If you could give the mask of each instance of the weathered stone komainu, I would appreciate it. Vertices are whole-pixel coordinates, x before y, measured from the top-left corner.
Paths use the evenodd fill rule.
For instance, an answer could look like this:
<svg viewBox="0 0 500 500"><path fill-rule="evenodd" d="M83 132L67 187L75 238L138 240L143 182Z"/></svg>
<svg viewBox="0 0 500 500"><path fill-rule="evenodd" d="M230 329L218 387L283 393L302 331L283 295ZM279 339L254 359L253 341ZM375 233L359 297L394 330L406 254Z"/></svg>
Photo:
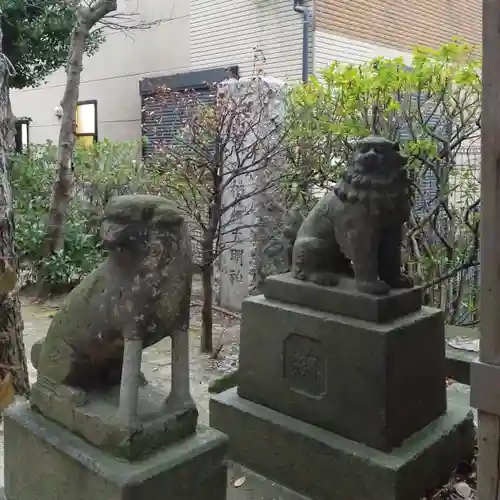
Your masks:
<svg viewBox="0 0 500 500"><path fill-rule="evenodd" d="M120 196L112 199L106 207L101 227L102 244L109 252L107 259L76 288L72 292L51 323L47 336L32 352L32 360L39 373L31 401L32 407L97 444L104 439L95 437L90 424L87 430L82 429L82 420L74 416L74 408L80 407L95 427L95 416L91 407L98 394L114 392L114 411L109 410L110 421L101 413L99 419L103 425L109 425L118 405L116 400L122 377L127 364L131 365L131 388L120 388L120 404L128 397L129 416L116 425L122 429L135 424L133 412L142 404L138 381L140 373L140 351L168 336L172 338L172 384L170 395L156 413L165 415L177 413L175 426L180 424L179 412L188 417L189 422L181 433L196 427L197 411L190 394L189 381L188 338L192 267L191 247L188 226L175 204L161 197L147 196ZM148 393L145 397L149 413L156 399ZM132 355L127 358L126 342L133 346ZM117 436L109 440L119 442ZM103 405L99 402L99 413Z"/></svg>
<svg viewBox="0 0 500 500"><path fill-rule="evenodd" d="M413 284L410 278L401 273L401 249L402 227L410 215L409 182L405 168L407 159L401 154L398 143L376 136L371 136L358 141L352 165L348 168L340 182L320 200L303 221L295 239L292 255L292 273L295 278L326 286L338 285L339 276L355 276L358 290L375 295L385 295L393 288L411 288Z"/></svg>

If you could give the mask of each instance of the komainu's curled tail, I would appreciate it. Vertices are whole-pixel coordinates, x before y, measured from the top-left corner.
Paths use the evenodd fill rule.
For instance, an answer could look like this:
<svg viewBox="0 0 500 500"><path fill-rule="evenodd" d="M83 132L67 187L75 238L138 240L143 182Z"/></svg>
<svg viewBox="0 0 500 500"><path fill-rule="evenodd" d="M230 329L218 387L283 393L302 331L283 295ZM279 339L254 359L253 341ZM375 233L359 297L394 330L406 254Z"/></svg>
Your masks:
<svg viewBox="0 0 500 500"><path fill-rule="evenodd" d="M292 266L292 257L293 247L299 230L305 217L303 213L299 208L291 209L288 220L283 230L283 237L286 242L288 250L288 266L290 270Z"/></svg>

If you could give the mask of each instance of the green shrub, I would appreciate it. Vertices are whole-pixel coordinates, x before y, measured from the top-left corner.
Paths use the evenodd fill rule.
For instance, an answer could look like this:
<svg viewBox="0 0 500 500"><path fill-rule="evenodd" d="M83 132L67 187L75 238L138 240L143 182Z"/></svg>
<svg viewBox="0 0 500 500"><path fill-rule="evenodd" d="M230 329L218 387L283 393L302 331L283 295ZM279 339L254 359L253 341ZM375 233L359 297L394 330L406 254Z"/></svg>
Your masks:
<svg viewBox="0 0 500 500"><path fill-rule="evenodd" d="M11 177L13 197L13 203L16 227L15 238L18 256L23 264L36 265L40 259L41 245L43 240L45 219L50 201L54 170L56 148L50 143L43 147L33 147L30 154L14 155L12 161Z"/></svg>
<svg viewBox="0 0 500 500"><path fill-rule="evenodd" d="M64 228L64 247L46 259L42 258L42 245L45 232L45 225L51 198L52 186L56 173L56 158L57 148L51 143L41 146L33 146L28 154L13 155L11 175L16 231L16 247L25 275L26 284L33 283L42 266L47 274L46 278L52 292L60 291L73 287L102 261L105 255L99 241L99 219L108 200L116 194L147 192L152 184L142 164L137 161L137 142L111 142L106 140L85 148L76 148L73 161L75 181L74 194Z"/></svg>

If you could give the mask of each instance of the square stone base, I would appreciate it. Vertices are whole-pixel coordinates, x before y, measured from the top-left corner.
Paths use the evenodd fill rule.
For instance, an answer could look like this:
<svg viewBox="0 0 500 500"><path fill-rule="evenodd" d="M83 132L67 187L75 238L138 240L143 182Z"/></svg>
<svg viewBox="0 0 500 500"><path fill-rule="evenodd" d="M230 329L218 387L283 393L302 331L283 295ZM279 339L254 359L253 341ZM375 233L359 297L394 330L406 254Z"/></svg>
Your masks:
<svg viewBox="0 0 500 500"><path fill-rule="evenodd" d="M426 492L446 482L461 459L471 458L474 451L475 433L472 414L468 408L458 407L450 402L447 413L407 440L399 447L388 453L376 450L239 397L234 388L212 397L210 404L210 425L229 435L231 459L291 489L317 500L420 500Z"/></svg>
<svg viewBox="0 0 500 500"><path fill-rule="evenodd" d="M363 293L358 291L354 279L346 278L341 278L338 285L329 287L320 286L310 282L298 280L292 277L291 272L267 277L262 286L264 295L268 299L309 307L316 310L345 316L375 323L384 323L418 311L421 307L423 294L421 286L408 289L392 289L388 295L376 296Z"/></svg>
<svg viewBox="0 0 500 500"><path fill-rule="evenodd" d="M238 380L238 395L246 399L326 430L383 451L390 450L446 412L444 319L442 311L425 307L416 312L385 323L374 323L266 298L261 295L246 298L242 310ZM339 298L342 293L334 288Z"/></svg>
<svg viewBox="0 0 500 500"><path fill-rule="evenodd" d="M199 427L197 432L190 437L162 449L142 461L130 462L118 459L86 442L63 427L32 411L26 403L8 409L5 413L5 495L8 500L89 500L226 500L226 470L225 457L227 450L227 437L215 430L205 427Z"/></svg>
<svg viewBox="0 0 500 500"><path fill-rule="evenodd" d="M83 438L90 443L116 456L120 456L128 460L135 460L194 433L197 425L198 412L195 403L171 413L165 405L166 395L149 385L138 387L138 421L133 427L124 426L117 418L119 403L119 387L114 387L104 391L97 391L87 394L66 386L61 386L54 390L43 383L43 378L39 376L37 382L33 385L30 404L33 409ZM79 401L81 394L85 394L85 401Z"/></svg>

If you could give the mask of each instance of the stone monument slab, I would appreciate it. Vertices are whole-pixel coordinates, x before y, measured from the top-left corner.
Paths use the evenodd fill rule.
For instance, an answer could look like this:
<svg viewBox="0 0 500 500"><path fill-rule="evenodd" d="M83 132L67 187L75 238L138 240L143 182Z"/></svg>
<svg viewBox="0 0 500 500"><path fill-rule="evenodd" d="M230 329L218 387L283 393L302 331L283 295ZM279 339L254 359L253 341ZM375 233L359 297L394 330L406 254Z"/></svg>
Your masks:
<svg viewBox="0 0 500 500"><path fill-rule="evenodd" d="M379 451L239 397L234 388L210 398L210 426L223 430L230 438L230 458L274 481L316 500L421 500L424 493L445 483L460 460L472 457L475 440L473 416L469 409L450 403L449 411L389 453Z"/></svg>
<svg viewBox="0 0 500 500"><path fill-rule="evenodd" d="M200 426L197 433L157 452L142 460L131 462L119 459L92 445L60 425L31 410L27 403L7 409L5 416L5 496L10 500L70 499L75 500L142 500L146 499L205 500L218 500L226 498L226 466L224 461L228 445L227 438L216 430Z"/></svg>
<svg viewBox="0 0 500 500"><path fill-rule="evenodd" d="M441 311L425 308L390 322L376 324L291 304L270 300L261 295L246 299L243 306L238 377L238 394L242 397L338 434L381 450L389 450L446 412L444 320Z"/></svg>
<svg viewBox="0 0 500 500"><path fill-rule="evenodd" d="M355 280L347 278L341 278L336 286L321 286L309 281L302 281L294 278L291 272L267 277L262 286L263 293L266 298L313 308L318 310L346 316L372 322L381 323L389 321L417 311L422 307L422 289L418 287L407 289L393 289L386 295L371 295L357 291Z"/></svg>

